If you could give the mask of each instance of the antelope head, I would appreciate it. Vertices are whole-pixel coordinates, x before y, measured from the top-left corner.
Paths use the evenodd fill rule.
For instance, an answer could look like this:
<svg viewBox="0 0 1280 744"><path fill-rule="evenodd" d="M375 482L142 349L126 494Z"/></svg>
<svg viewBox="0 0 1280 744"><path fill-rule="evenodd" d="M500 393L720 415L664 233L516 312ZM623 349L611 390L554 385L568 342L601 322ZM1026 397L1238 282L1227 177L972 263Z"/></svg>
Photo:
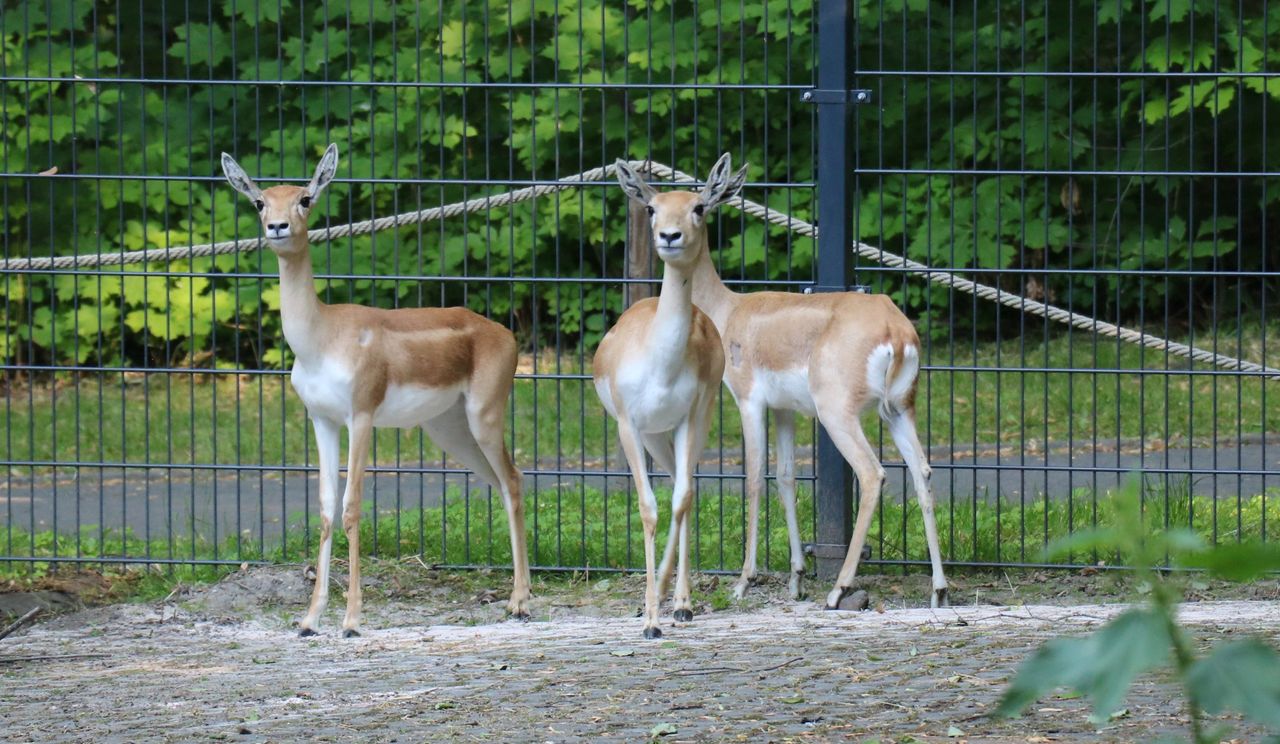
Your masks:
<svg viewBox="0 0 1280 744"><path fill-rule="evenodd" d="M633 169L624 161L619 159L615 164L620 185L629 198L643 205L648 213L658 255L664 262L682 268L692 267L706 248L706 218L711 211L736 196L744 184L747 165L732 173L729 153L724 153L712 168L706 180L706 185L700 192L674 191L659 194Z"/></svg>
<svg viewBox="0 0 1280 744"><path fill-rule="evenodd" d="M306 186L279 185L263 190L258 187L231 155L222 152L221 159L224 174L232 186L251 201L259 214L267 245L278 255L289 255L307 250L307 222L311 208L323 190L334 179L338 162L338 150L336 144L329 144L311 180Z"/></svg>

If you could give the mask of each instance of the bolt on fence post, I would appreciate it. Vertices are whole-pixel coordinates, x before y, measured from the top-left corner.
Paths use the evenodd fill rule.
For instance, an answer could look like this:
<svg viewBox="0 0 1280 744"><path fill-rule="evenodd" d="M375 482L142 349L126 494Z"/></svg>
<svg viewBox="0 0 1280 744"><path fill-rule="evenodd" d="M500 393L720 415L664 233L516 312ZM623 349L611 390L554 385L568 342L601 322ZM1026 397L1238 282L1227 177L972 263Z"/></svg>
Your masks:
<svg viewBox="0 0 1280 744"><path fill-rule="evenodd" d="M853 158L850 121L852 108L847 95L829 95L836 91L844 93L851 89L849 50L853 47L853 9L850 0L819 0L817 88L828 95L810 96L804 100L817 99L817 198L820 223L817 250L816 280L819 290L849 287L852 282L851 250ZM817 448L815 503L816 519L815 552L818 574L826 579L839 572L852 531L851 471L848 464L825 430L820 428Z"/></svg>

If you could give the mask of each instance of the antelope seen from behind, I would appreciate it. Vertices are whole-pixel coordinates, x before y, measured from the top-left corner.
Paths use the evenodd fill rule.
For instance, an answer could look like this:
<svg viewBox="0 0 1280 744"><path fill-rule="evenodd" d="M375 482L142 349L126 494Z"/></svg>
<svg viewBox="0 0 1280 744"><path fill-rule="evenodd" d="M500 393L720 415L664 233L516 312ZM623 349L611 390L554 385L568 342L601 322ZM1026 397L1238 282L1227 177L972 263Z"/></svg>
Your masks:
<svg viewBox="0 0 1280 744"><path fill-rule="evenodd" d="M707 251L701 250L693 268L693 302L710 317L720 335L726 358L724 379L739 406L743 430L748 503L746 550L743 571L734 591L740 599L756 576L759 503L765 476L766 413L771 411L776 419L778 489L787 520L791 557L790 595L800 597L804 560L800 543L795 496L795 412L817 417L857 476L862 496L848 553L825 606L832 609L850 589L884 481L884 470L861 427L860 416L874 406L887 427L909 470L921 508L932 568L932 607L948 603L935 519L929 467L917 433L914 404L921 342L912 323L888 297L850 292L807 294L775 292L737 293L725 287ZM691 213L664 228L678 231L703 229ZM728 152L714 166L712 174L731 168Z"/></svg>
<svg viewBox="0 0 1280 744"><path fill-rule="evenodd" d="M338 147L330 144L306 187L279 185L262 191L228 153L222 153L223 172L232 186L250 200L259 214L266 243L279 259L281 316L284 336L295 358L290 380L313 422L318 447L321 514L321 538L315 585L308 611L299 624L303 637L314 634L327 601L333 524L337 519L341 428L349 429L347 480L342 501L341 522L349 543L350 574L343 636L358 635L361 611L359 539L363 477L374 427L423 428L436 444L501 493L508 518L515 583L507 608L512 615L527 618L530 588L520 474L511 461L504 442L504 416L517 362L517 345L510 330L464 308L381 309L355 305L327 305L317 298L307 232L310 209L337 172Z"/></svg>
<svg viewBox="0 0 1280 744"><path fill-rule="evenodd" d="M706 250L705 215L736 193L742 184L741 173L731 179L726 171L713 173L702 193L677 192L658 194L626 163L616 161L617 178L628 197L644 205L650 218L658 254L664 265L660 297L641 300L623 313L598 346L593 365L594 384L605 409L617 420L619 439L636 484L644 533L646 576L643 636L659 638L658 605L670 580L673 561L679 561L673 602L676 621L693 620L688 559L694 470L708 433L711 412L724 370L724 357L716 327L692 302L691 283L695 266ZM655 579L657 507L644 456L646 449L673 478L672 522L658 583Z"/></svg>

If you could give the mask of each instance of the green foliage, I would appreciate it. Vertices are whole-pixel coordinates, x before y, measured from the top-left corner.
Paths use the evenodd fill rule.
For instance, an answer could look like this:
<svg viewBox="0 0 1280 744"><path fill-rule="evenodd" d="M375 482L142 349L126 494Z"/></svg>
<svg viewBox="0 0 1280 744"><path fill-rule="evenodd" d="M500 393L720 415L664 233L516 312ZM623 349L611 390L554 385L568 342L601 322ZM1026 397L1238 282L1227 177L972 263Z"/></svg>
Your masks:
<svg viewBox="0 0 1280 744"><path fill-rule="evenodd" d="M1206 657L1196 661L1187 672L1187 687L1195 691L1202 708L1209 713L1218 713L1233 709L1244 713L1247 717L1280 731L1280 656L1269 646L1255 639L1221 644Z"/></svg>
<svg viewBox="0 0 1280 744"><path fill-rule="evenodd" d="M804 183L814 179L812 113L787 90L560 88L525 83L653 83L804 84L814 78L813 5L807 0L710 5L585 1L556 3L342 6L147 3L124 15L107 2L19 4L0 15L0 55L9 74L54 78L53 82L4 81L0 155L9 173L37 173L54 166L81 179L11 177L3 181L4 242L9 256L107 252L253 236L259 231L251 212L218 177L217 154L226 149L263 180L305 177L328 140L343 147L342 179L317 208L318 219L339 223L501 192L509 186L464 183L485 177L507 182L562 177L625 155L653 157L698 173L723 149L752 164L752 181ZM1156 269L1263 268L1263 252L1238 250L1276 232L1279 191L1251 178L1225 189L1213 178L983 175L985 170L1279 170L1280 151L1256 137L1222 136L1280 117L1280 80L1262 77L1267 42L1280 28L1280 6L1219 7L1189 0L1114 0L1025 5L1005 0L961 13L938 1L858 3L858 58L887 69L1074 70L1224 73L1212 77L1088 79L952 76L921 81L876 77L877 105L857 112L859 162L868 168L928 170L935 174L858 176L858 237L927 263L991 270L1015 267ZM321 272L372 277L321 281L329 299L378 305L465 304L511 322L532 343L593 346L621 307L613 287L373 279L378 276L615 276L621 274L625 203L607 184L437 224L337 242L315 252ZM139 277L140 267L90 276L9 275L0 284L0 357L31 363L176 365L207 353L223 365L286 367L270 280L235 275L275 272L270 256L246 255L170 265L167 274ZM723 269L732 276L763 280L808 277L814 245L725 212L714 223ZM1156 308L1178 318L1200 309L1182 281L1147 282L1140 293L1123 277L1054 275L1044 289L1060 302L1125 316ZM810 189L753 190L751 197L804 218L814 217ZM890 280L883 286L916 312L948 302L947 290ZM331 85L104 84L100 77L335 82ZM985 304L969 322L990 331L998 315ZM463 81L522 87L379 86Z"/></svg>
<svg viewBox="0 0 1280 744"><path fill-rule="evenodd" d="M1173 663L1173 671L1187 698L1193 736L1197 744L1219 740L1203 731L1203 713L1217 714L1232 709L1263 725L1280 727L1280 655L1260 640L1238 641L1220 645L1203 658L1196 659L1189 639L1176 621L1177 589L1152 571L1169 553L1184 559L1187 564L1206 567L1212 575L1243 582L1280 567L1280 553L1275 546L1242 544L1209 548L1191 531L1173 530L1152 535L1143 526L1138 480L1134 478L1121 496L1113 525L1084 532L1056 543L1048 552L1054 554L1085 549L1111 552L1128 558L1151 589L1149 608L1128 610L1088 637L1051 640L1024 662L1002 698L996 715L1015 716L1054 687L1067 686L1091 697L1095 720L1106 721L1118 707L1136 675Z"/></svg>
<svg viewBox="0 0 1280 744"><path fill-rule="evenodd" d="M1042 694L1047 686L1034 683L1043 680L1051 687L1061 684L1086 693L1091 698L1096 719L1106 721L1118 708L1135 676L1167 663L1171 642L1163 615L1151 610L1131 610L1122 614L1095 633L1081 638L1056 639L1045 644L1021 666L1018 678L1002 700L1000 712L1007 715L1024 709Z"/></svg>
<svg viewBox="0 0 1280 744"><path fill-rule="evenodd" d="M1262 543L1251 542L1219 545L1211 549L1203 549L1186 555L1181 562L1183 566L1206 569L1210 574L1232 581L1241 582L1251 581L1268 573L1280 571L1280 545L1273 543Z"/></svg>

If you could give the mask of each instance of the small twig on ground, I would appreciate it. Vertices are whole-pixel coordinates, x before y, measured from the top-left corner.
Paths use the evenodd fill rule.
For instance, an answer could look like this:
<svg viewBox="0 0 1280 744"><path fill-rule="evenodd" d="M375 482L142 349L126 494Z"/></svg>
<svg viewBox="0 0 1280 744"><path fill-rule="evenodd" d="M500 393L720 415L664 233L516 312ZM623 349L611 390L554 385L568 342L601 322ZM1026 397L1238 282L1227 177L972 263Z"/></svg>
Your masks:
<svg viewBox="0 0 1280 744"><path fill-rule="evenodd" d="M28 656L0 656L0 664L52 660L84 659L87 658L106 658L110 654L102 653L80 653L78 654L44 655Z"/></svg>
<svg viewBox="0 0 1280 744"><path fill-rule="evenodd" d="M804 657L795 657L781 663L766 667L760 668L728 667L713 667L696 670L678 671L672 673L672 676L692 676L708 674L731 672L736 672L757 674L775 670L803 660Z"/></svg>
<svg viewBox="0 0 1280 744"><path fill-rule="evenodd" d="M33 608L15 621L0 631L0 640L11 634L32 620L43 610L38 606Z"/></svg>
<svg viewBox="0 0 1280 744"><path fill-rule="evenodd" d="M1038 622L1047 623L1055 622L1055 620L1046 619L1037 617L1031 614L1028 610L1025 614L1013 613L999 613L997 617L1017 619L1020 620L1033 620Z"/></svg>
<svg viewBox="0 0 1280 744"><path fill-rule="evenodd" d="M755 673L760 673L775 670L792 664L803 660L803 657L795 657L778 664L758 669L752 670Z"/></svg>
<svg viewBox="0 0 1280 744"><path fill-rule="evenodd" d="M1091 620L1102 622L1106 622L1111 619L1111 618L1085 613L1068 613L1070 614L1063 615L1061 619L1077 619L1081 618Z"/></svg>

